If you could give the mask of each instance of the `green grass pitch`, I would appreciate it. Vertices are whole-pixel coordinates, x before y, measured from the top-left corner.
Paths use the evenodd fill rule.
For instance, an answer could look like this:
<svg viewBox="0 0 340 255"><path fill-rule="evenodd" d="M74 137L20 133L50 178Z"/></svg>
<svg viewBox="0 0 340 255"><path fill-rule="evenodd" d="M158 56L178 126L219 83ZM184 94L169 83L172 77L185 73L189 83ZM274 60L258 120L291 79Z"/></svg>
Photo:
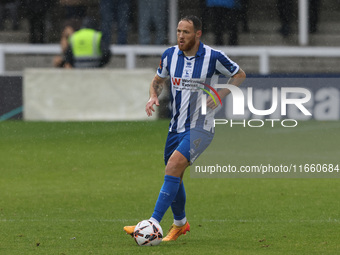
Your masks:
<svg viewBox="0 0 340 255"><path fill-rule="evenodd" d="M191 225L191 232L174 242L162 244L156 247L138 247L132 238L124 234L123 227L150 217L164 177L163 149L167 132L168 120L149 122L78 122L52 123L5 121L0 124L0 254L82 254L275 254L339 254L340 204L340 179L334 178L323 179L309 178L191 178L188 170L184 178L187 194L187 216ZM302 122L294 129L264 127L255 129L241 127L230 129L229 146L225 158L235 164L242 162L249 164L270 158L270 163L291 162L320 163L317 161L340 163L340 122L309 122ZM170 209L161 223L165 233L172 222ZM266 146L261 146L266 140Z"/></svg>

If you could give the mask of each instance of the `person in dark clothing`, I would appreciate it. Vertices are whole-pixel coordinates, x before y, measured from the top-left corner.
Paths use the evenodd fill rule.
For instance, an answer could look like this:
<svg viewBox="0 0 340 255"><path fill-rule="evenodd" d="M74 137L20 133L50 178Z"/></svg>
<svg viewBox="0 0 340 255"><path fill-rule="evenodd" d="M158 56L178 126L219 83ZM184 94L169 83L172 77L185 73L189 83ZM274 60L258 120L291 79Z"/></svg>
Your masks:
<svg viewBox="0 0 340 255"><path fill-rule="evenodd" d="M223 41L224 33L225 29L227 28L229 33L229 37L228 42L229 45L238 45L238 25L240 17L241 3L239 0L206 0L206 5L209 9L210 13L210 17L212 18L212 31L215 37L215 45L224 45L224 39Z"/></svg>
<svg viewBox="0 0 340 255"><path fill-rule="evenodd" d="M279 20L281 24L281 28L279 30L282 36L287 37L291 32L291 21L293 17L293 1L291 0L278 0L277 3L278 14Z"/></svg>
<svg viewBox="0 0 340 255"><path fill-rule="evenodd" d="M2 30L6 27L4 25L6 17L6 16L11 19L12 25L12 30L18 30L19 28L19 12L20 0L1 0L0 3L0 30Z"/></svg>
<svg viewBox="0 0 340 255"><path fill-rule="evenodd" d="M23 9L29 22L29 39L30 43L44 43L45 39L45 35L46 15L48 10L52 7L55 2L56 1L50 0L43 0L45 1L37 0L21 0L21 6Z"/></svg>
<svg viewBox="0 0 340 255"><path fill-rule="evenodd" d="M316 33L317 31L317 25L318 25L320 9L321 5L321 1L319 0L310 0L309 3L309 32L312 33Z"/></svg>
<svg viewBox="0 0 340 255"><path fill-rule="evenodd" d="M99 5L100 9L101 21L101 30L103 34L103 42L108 48L111 44L112 36L112 28L115 21L117 22L117 28L118 32L117 37L117 44L121 44L123 45L128 43L129 19L131 12L131 0L101 0Z"/></svg>
<svg viewBox="0 0 340 255"><path fill-rule="evenodd" d="M277 3L277 7L279 16L279 20L281 24L281 29L280 27L279 31L283 37L286 37L290 35L292 31L291 30L291 25L292 21L297 20L296 13L294 10L294 5L293 7L294 1L292 0L278 0ZM317 28L319 17L321 2L320 0L309 0L308 3L308 11L309 15L308 19L309 25L309 33L313 33L317 32Z"/></svg>

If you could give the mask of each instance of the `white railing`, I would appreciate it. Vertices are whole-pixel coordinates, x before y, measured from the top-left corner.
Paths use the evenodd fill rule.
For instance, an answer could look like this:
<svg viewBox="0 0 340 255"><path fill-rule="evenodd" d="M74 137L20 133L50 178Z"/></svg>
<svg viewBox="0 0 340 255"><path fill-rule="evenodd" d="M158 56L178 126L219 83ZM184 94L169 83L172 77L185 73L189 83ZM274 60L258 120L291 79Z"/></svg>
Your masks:
<svg viewBox="0 0 340 255"><path fill-rule="evenodd" d="M230 56L250 56L259 58L259 73L265 75L270 73L270 57L340 57L340 47L288 47L272 46L268 47L264 46L239 46L237 47L217 47L215 48L223 51ZM0 44L0 75L5 74L6 70L5 71L6 54L30 54L47 55L60 54L61 50L58 44L39 45L23 44ZM145 55L154 56L160 56L168 46L155 46L125 45L127 46L119 45L112 45L111 50L114 55L124 55L126 59L126 69L132 69L136 68L136 60L137 56Z"/></svg>

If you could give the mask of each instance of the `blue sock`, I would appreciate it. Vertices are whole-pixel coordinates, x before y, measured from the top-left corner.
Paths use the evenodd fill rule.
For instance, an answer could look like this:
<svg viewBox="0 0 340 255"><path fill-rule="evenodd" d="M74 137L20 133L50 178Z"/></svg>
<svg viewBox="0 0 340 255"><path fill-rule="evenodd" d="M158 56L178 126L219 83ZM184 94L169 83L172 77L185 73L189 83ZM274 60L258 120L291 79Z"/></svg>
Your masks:
<svg viewBox="0 0 340 255"><path fill-rule="evenodd" d="M185 211L186 195L185 189L184 187L183 180L179 187L177 194L171 205L171 207L174 217L175 220L181 220L186 217Z"/></svg>
<svg viewBox="0 0 340 255"><path fill-rule="evenodd" d="M179 188L180 182L180 177L176 177L168 175L165 175L163 185L160 191L158 199L156 203L154 211L152 215L153 218L160 222L164 215L167 210L173 201L176 195Z"/></svg>

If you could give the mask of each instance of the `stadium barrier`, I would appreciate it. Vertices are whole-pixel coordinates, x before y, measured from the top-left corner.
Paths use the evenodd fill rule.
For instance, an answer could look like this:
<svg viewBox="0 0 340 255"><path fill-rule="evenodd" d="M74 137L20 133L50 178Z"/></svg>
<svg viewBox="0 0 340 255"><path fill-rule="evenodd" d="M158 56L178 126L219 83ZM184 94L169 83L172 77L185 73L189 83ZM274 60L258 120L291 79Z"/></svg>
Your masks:
<svg viewBox="0 0 340 255"><path fill-rule="evenodd" d="M217 47L215 48L228 53L229 56L250 56L259 58L259 65L258 69L259 74L266 75L270 74L270 58L273 57L340 57L340 47L293 47L273 46L269 47L265 46L241 46L237 47ZM58 44L39 45L19 44L0 44L0 75L4 75L6 71L6 54L43 54L47 55L56 54L60 54L61 50ZM160 56L168 46L161 46L149 45L145 46L137 45L112 45L111 50L114 55L123 55L126 59L126 69L136 69L136 58L141 55L156 56Z"/></svg>
<svg viewBox="0 0 340 255"><path fill-rule="evenodd" d="M27 119L42 120L60 120L77 119L69 116L72 112L79 120L113 120L113 115L117 110L117 106L113 102L119 102L120 112L127 113L126 109L130 110L134 115L122 116L115 114L114 119L140 119L146 117L144 110L145 103L148 98L148 87L154 74L154 70L146 70L148 74L144 78L140 75L143 70L87 70L89 71L54 69L40 69L36 70L27 70L25 80L33 84L30 90L26 89L25 108L23 107L22 92L22 77L16 76L0 76L0 121L10 119L21 119L24 111ZM290 118L294 119L340 120L340 75L297 75L288 75L273 75L269 76L255 75L249 75L241 88L246 103L248 96L248 88L253 86L253 104L256 109L269 109L273 106L274 89L277 89L278 104L276 110L268 117L273 119ZM310 100L304 106L313 115L307 116L292 105L288 106L286 116L280 117L280 100L282 96L281 87L297 87L306 88L311 94ZM223 105L222 109L217 112L216 118L240 119L263 119L263 116L257 116L251 113L245 103L245 116L233 116L231 112L233 100L231 94ZM162 94L161 105L158 109L158 117L169 117L167 96ZM293 96L299 98L305 96L301 93ZM117 79L117 73L123 77ZM96 115L95 111L104 111ZM60 112L58 117L52 115ZM106 106L98 106L107 102ZM219 83L224 84L223 80Z"/></svg>
<svg viewBox="0 0 340 255"><path fill-rule="evenodd" d="M23 88L24 119L32 121L104 121L137 120L156 119L157 112L149 119L145 112L145 104L149 97L149 90L150 82L155 74L153 69L124 70L108 70L102 69L98 70L84 70L74 69L70 70L60 69L26 69L24 73Z"/></svg>

